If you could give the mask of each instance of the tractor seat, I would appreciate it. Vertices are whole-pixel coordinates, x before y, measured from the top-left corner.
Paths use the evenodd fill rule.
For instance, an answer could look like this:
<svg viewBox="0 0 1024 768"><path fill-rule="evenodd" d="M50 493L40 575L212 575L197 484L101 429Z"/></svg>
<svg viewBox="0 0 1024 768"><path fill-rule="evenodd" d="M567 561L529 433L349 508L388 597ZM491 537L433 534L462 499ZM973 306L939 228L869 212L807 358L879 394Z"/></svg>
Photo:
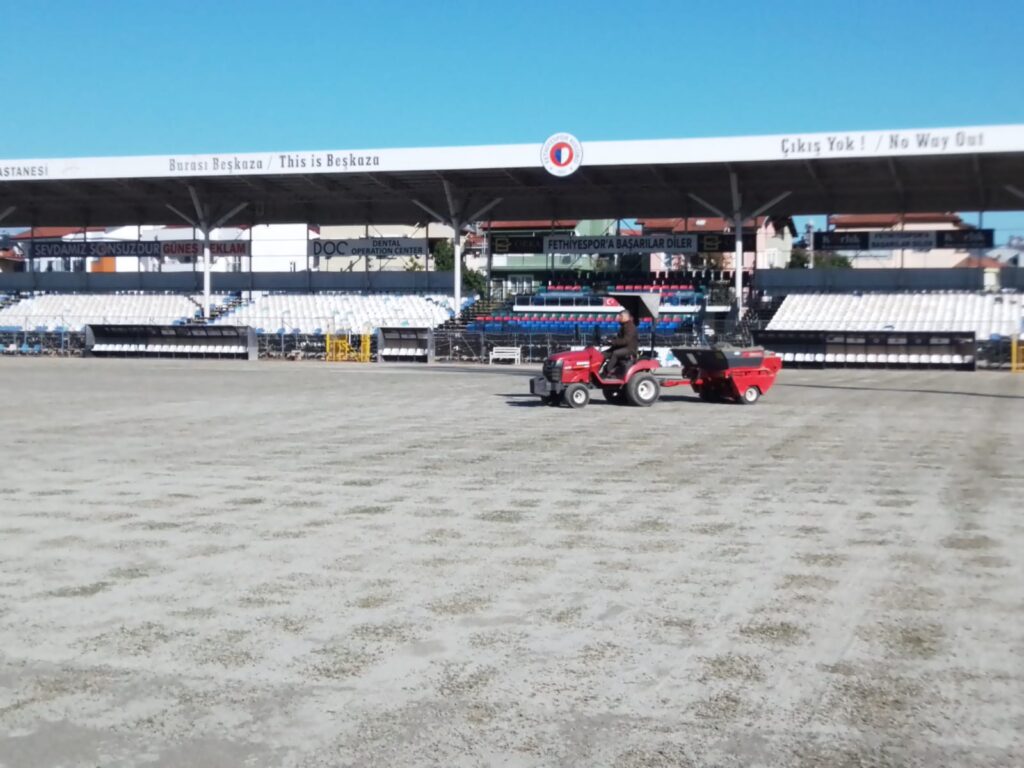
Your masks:
<svg viewBox="0 0 1024 768"><path fill-rule="evenodd" d="M640 358L636 356L629 356L621 361L615 370L609 370L608 373L616 378L620 378L624 377L626 373Z"/></svg>

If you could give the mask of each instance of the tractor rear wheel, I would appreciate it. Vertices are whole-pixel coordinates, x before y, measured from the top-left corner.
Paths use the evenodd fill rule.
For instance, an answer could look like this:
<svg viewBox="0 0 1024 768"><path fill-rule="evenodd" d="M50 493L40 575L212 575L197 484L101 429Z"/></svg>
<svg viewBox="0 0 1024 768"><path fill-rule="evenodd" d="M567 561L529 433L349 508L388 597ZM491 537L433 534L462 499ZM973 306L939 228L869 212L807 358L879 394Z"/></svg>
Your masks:
<svg viewBox="0 0 1024 768"><path fill-rule="evenodd" d="M653 404L658 398L660 394L660 387L657 381L652 375L645 373L639 373L631 378L626 384L625 391L626 399L635 406L647 407Z"/></svg>
<svg viewBox="0 0 1024 768"><path fill-rule="evenodd" d="M576 383L567 387L563 395L565 403L572 408L577 409L585 407L589 402L590 396L588 387L584 384Z"/></svg>
<svg viewBox="0 0 1024 768"><path fill-rule="evenodd" d="M558 407L561 403L561 395L557 394L550 394L543 398L543 402L549 406L554 407Z"/></svg>
<svg viewBox="0 0 1024 768"><path fill-rule="evenodd" d="M742 393L739 402L745 405L752 405L756 403L760 396L760 391L756 386L750 385Z"/></svg>
<svg viewBox="0 0 1024 768"><path fill-rule="evenodd" d="M625 398L622 388L615 388L609 387L602 390L605 400L613 404L622 404Z"/></svg>

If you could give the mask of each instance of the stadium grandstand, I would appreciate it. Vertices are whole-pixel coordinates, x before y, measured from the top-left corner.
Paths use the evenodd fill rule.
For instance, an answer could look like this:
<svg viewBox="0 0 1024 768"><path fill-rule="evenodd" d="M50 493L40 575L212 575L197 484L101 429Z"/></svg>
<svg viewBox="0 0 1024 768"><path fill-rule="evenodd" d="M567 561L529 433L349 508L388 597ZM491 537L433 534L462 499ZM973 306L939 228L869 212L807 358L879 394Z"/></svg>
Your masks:
<svg viewBox="0 0 1024 768"><path fill-rule="evenodd" d="M36 331L61 331L82 332L87 324L184 324L197 321L202 315L202 305L198 296L178 294L142 294L48 294L30 295L23 298L14 297L0 298L0 330L9 332ZM232 297L214 294L213 299L219 312L226 312Z"/></svg>
<svg viewBox="0 0 1024 768"><path fill-rule="evenodd" d="M575 143L572 167L553 166L545 145L310 153L300 165L281 155L238 155L231 164L213 156L1 161L0 222L15 228L0 248L0 340L7 350L77 349L92 324L253 328L266 355L301 348L326 355L325 335L372 334L385 327L433 332L440 353L483 360L494 345L522 346L527 359L615 331L616 292L658 292L665 308L657 324L641 323L642 338L671 344L769 333L891 332L972 334L979 344L1021 332L1021 271L1002 262L991 231L969 225L955 211L1017 210L1024 205L1024 126L987 126L919 131L882 131L661 141ZM793 216L826 215L827 230L799 235ZM339 166L337 157L365 161Z"/></svg>
<svg viewBox="0 0 1024 768"><path fill-rule="evenodd" d="M451 320L455 313L452 296L440 294L377 293L363 294L263 294L242 302L236 307L225 312L215 320L214 324L244 325L254 327L259 334L272 329L278 333L294 333L319 335L338 332L373 332L383 326L415 326L433 328ZM472 304L474 297L469 297L466 304Z"/></svg>
<svg viewBox="0 0 1024 768"><path fill-rule="evenodd" d="M978 339L1012 336L1020 331L1024 307L1021 294L1015 292L981 293L937 291L912 293L797 294L786 297L766 327L767 330L834 331L896 331L973 332Z"/></svg>

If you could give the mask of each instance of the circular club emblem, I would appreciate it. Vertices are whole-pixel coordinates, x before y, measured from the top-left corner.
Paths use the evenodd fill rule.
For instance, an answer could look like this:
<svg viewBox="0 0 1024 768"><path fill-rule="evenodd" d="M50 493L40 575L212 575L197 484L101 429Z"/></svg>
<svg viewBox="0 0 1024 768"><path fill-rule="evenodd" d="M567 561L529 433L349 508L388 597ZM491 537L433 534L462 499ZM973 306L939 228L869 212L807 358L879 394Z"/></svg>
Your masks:
<svg viewBox="0 0 1024 768"><path fill-rule="evenodd" d="M542 146L541 153L542 164L547 171L553 175L561 177L570 175L580 167L582 160L582 147L580 143L573 135L566 133L558 133L547 139Z"/></svg>

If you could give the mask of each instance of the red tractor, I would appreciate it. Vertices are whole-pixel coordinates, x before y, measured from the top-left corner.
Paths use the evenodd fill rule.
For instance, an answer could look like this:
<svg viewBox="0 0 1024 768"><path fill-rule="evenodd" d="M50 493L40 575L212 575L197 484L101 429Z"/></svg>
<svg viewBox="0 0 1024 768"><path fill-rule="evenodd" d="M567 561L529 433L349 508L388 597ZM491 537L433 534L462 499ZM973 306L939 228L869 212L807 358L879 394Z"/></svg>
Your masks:
<svg viewBox="0 0 1024 768"><path fill-rule="evenodd" d="M673 353L683 365L665 367L655 358L653 338L651 349L626 363L624 371L603 371L605 358L601 350L594 346L582 350L557 353L548 357L543 366L542 375L531 379L530 391L554 407L563 403L573 408L582 408L589 404L591 389L600 389L607 401L647 407L658 400L662 388L689 385L704 401L730 401L753 405L773 384L777 373L781 368L781 358L760 348L696 347L673 349ZM638 320L647 316L654 321L658 318L660 298L657 294L615 294L615 298Z"/></svg>
<svg viewBox="0 0 1024 768"><path fill-rule="evenodd" d="M573 408L584 408L589 402L591 388L600 388L608 402L618 403L625 402L640 406L650 406L659 398L661 385L674 386L669 382L660 380L656 373L661 370L659 362L655 359L641 359L630 362L624 375L601 373L605 359L601 350L594 346L582 350L557 353L548 357L543 366L542 375L531 379L530 390L532 394L540 396L550 405L557 406L563 402ZM681 368L673 368L678 375Z"/></svg>

